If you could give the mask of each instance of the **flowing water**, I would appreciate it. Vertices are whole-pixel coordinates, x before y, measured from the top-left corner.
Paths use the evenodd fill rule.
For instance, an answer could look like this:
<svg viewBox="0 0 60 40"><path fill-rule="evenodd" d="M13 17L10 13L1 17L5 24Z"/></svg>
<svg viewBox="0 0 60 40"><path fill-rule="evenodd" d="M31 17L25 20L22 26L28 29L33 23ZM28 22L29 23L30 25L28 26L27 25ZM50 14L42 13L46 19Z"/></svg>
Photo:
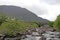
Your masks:
<svg viewBox="0 0 60 40"><path fill-rule="evenodd" d="M27 35L26 34L27 38L21 40L39 40L41 38L38 33L39 32L33 32L32 35Z"/></svg>
<svg viewBox="0 0 60 40"><path fill-rule="evenodd" d="M60 37L60 33L58 32L53 32L47 31L47 32L43 34L46 39L47 40L60 40L59 35ZM39 35L38 32L33 32L32 35L27 35L26 34L27 38L21 40L42 40L41 37L42 36L36 36ZM32 36L33 35L35 36ZM45 40L45 39L44 38L44 40Z"/></svg>
<svg viewBox="0 0 60 40"><path fill-rule="evenodd" d="M36 36L34 36L28 35L28 37L24 39L21 40L38 40L42 37Z"/></svg>

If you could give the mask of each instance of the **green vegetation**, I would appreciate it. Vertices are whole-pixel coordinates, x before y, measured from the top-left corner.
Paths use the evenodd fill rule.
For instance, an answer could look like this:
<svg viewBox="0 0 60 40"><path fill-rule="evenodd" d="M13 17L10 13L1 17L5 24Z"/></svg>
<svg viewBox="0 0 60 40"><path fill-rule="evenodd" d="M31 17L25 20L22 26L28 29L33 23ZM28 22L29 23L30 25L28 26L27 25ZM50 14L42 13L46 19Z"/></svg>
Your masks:
<svg viewBox="0 0 60 40"><path fill-rule="evenodd" d="M60 15L58 15L56 20L55 21L53 26L54 26L55 29L56 27L57 31L60 31Z"/></svg>
<svg viewBox="0 0 60 40"><path fill-rule="evenodd" d="M16 34L17 33L21 31L24 31L24 29L26 25L26 24L22 22L22 23L16 20L9 20L9 21L2 23L1 27L0 28L0 32L1 34L10 35L10 36L13 35L15 36ZM22 24L23 24L23 25L22 26Z"/></svg>
<svg viewBox="0 0 60 40"><path fill-rule="evenodd" d="M50 21L49 20L48 25L54 28L58 31L60 32L60 15L58 15L56 20L54 21Z"/></svg>
<svg viewBox="0 0 60 40"><path fill-rule="evenodd" d="M0 14L0 25L5 22L8 17L4 15Z"/></svg>
<svg viewBox="0 0 60 40"><path fill-rule="evenodd" d="M33 23L38 25L38 27L41 27L42 24L40 22L36 21L33 21L29 23Z"/></svg>
<svg viewBox="0 0 60 40"><path fill-rule="evenodd" d="M12 36L16 36L17 33L22 33L26 31L26 29L31 27L32 28L36 28L41 26L41 23L36 21L26 22L22 20L16 19L15 17L11 17L3 15L0 15L0 34L2 34ZM57 31L60 31L60 15L58 15L56 20L54 21L49 21L48 24L50 26L57 29Z"/></svg>
<svg viewBox="0 0 60 40"><path fill-rule="evenodd" d="M36 22L26 22L21 20L15 19L17 18L12 18L4 15L0 15L0 34L6 34L4 35L14 36L18 33L23 32L25 32L28 27L30 27L34 28L38 27L38 24L40 23Z"/></svg>
<svg viewBox="0 0 60 40"><path fill-rule="evenodd" d="M53 21L49 21L48 24L49 26L53 27L54 22Z"/></svg>

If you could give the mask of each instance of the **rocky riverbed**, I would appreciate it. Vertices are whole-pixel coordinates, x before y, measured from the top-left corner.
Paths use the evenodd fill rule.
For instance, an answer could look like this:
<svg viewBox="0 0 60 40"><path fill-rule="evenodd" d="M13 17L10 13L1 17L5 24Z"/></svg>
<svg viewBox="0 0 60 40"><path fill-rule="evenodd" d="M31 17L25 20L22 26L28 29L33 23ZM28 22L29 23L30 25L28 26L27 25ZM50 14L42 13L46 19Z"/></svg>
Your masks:
<svg viewBox="0 0 60 40"><path fill-rule="evenodd" d="M47 31L41 35L37 32L33 32L32 35L27 35L26 34L27 38L21 40L60 40L60 32L55 32Z"/></svg>
<svg viewBox="0 0 60 40"><path fill-rule="evenodd" d="M45 34L44 32L41 36L38 32L34 32L30 35L25 35L25 38L24 36L21 38L17 37L13 38L5 38L5 40L60 40L60 33L59 32L55 32L47 31Z"/></svg>
<svg viewBox="0 0 60 40"><path fill-rule="evenodd" d="M4 35L0 35L0 40L60 40L60 32L57 32L54 28L50 27L47 25L48 26L45 25L37 28L30 28L26 29L26 32L22 33L18 33L18 35L14 37L7 37Z"/></svg>

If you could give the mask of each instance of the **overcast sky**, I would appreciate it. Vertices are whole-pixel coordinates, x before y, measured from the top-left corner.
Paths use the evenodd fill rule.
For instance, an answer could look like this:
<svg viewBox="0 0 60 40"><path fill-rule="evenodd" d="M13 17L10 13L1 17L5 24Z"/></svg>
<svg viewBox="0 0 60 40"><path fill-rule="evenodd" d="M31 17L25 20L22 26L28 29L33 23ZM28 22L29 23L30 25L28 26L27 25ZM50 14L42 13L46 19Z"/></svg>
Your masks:
<svg viewBox="0 0 60 40"><path fill-rule="evenodd" d="M60 0L0 0L0 5L12 5L22 7L27 9L33 12L38 15L38 16L43 18L46 19L51 20L52 21L56 19L57 15L59 15L60 13Z"/></svg>

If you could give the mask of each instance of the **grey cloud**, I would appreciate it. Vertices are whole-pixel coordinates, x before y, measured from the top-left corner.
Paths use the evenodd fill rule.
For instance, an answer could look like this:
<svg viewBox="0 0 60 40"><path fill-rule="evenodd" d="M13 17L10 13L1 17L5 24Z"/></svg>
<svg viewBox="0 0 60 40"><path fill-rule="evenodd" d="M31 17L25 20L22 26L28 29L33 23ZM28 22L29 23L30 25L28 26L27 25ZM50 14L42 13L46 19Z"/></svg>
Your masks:
<svg viewBox="0 0 60 40"><path fill-rule="evenodd" d="M40 0L49 4L60 4L60 0Z"/></svg>

